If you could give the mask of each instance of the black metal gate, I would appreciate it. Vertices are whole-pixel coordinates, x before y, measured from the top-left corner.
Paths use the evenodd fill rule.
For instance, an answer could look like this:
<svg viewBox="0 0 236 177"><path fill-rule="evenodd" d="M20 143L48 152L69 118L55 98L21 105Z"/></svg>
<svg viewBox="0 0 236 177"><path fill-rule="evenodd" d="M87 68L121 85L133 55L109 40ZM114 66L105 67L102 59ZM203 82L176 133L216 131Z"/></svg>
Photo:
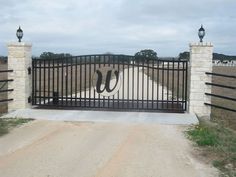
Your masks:
<svg viewBox="0 0 236 177"><path fill-rule="evenodd" d="M55 108L70 108L93 109L107 110L136 111L155 111L182 112L186 111L187 103L187 78L188 62L185 60L166 60L162 59L154 60L148 60L144 58L137 60L134 56L120 55L87 55L74 57L47 59L33 59L32 62L32 104L40 107Z"/></svg>

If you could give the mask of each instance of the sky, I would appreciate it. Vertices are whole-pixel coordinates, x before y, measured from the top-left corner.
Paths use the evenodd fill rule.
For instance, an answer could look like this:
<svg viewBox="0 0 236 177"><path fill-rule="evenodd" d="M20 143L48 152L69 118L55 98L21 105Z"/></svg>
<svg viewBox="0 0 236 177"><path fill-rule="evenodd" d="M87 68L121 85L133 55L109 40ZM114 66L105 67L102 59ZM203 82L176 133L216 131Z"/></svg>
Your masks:
<svg viewBox="0 0 236 177"><path fill-rule="evenodd" d="M189 43L199 41L197 33L202 23L206 31L206 35L203 40L205 42L212 42L214 46L214 52L232 55L236 55L236 0L129 0L21 0L0 0L0 55L7 55L7 43L17 41L16 35L16 31L20 24L24 32L23 41L33 43L32 52L34 56L39 56L42 52L69 53L75 55L112 53L117 54L127 54L132 55L143 49L152 49L157 52L158 56L177 56L181 52L189 50Z"/></svg>

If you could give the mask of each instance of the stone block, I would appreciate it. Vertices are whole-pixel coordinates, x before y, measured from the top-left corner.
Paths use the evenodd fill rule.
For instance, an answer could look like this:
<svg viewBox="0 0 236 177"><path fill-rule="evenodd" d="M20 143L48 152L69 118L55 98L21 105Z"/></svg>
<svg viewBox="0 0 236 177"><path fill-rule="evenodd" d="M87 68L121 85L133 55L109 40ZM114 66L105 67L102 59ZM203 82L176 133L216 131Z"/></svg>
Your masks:
<svg viewBox="0 0 236 177"><path fill-rule="evenodd" d="M203 116L209 116L210 114L211 109L208 109L210 108L203 103L207 101L209 104L211 101L208 96L205 95L205 92L211 93L211 87L207 86L204 82L211 82L211 76L206 75L205 72L212 72L212 65L213 45L210 43L191 43L190 46L190 61L189 74L190 72L189 82L190 86L189 87L190 94L189 95L189 111L198 115Z"/></svg>
<svg viewBox="0 0 236 177"><path fill-rule="evenodd" d="M8 44L8 69L13 69L13 73L9 74L8 78L14 79L14 81L10 83L9 82L8 88L12 88L15 90L9 94L8 95L9 98L13 98L15 100L11 102L10 101L8 107L8 111L14 111L12 110L22 109L30 107L30 105L28 102L28 97L29 97L31 93L29 92L31 89L31 76L28 75L27 68L32 65L31 64L31 44L23 43L12 43Z"/></svg>

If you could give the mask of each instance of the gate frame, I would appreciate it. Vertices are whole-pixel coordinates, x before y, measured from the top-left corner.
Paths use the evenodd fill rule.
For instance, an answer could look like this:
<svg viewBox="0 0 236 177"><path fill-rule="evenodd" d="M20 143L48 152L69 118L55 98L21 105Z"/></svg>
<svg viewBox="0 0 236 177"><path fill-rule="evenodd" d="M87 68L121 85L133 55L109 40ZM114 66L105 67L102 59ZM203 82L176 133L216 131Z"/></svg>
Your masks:
<svg viewBox="0 0 236 177"><path fill-rule="evenodd" d="M87 109L121 111L121 110L130 111L181 112L185 112L187 109L188 60L178 60L174 59L170 60L160 59L148 61L148 63L143 61L137 63L134 56L124 55L84 55L82 56L78 56L58 58L42 59L34 59L32 63L34 68L32 68L33 80L32 101L33 105L41 106L45 108L60 108L77 107L77 109ZM132 79L132 84L128 84L127 88L122 87L122 94L120 97L118 91L118 98L114 98L114 96L104 97L99 95L95 99L95 91L91 91L91 77L96 68L108 67L115 68L122 72L127 68L127 80L123 81L123 85L130 82ZM134 76L134 66L137 70L147 68L147 72L154 74L154 70L163 76L158 76L158 81L152 80L152 82L148 79L144 81L144 76L148 78L148 76L143 71L141 75ZM85 97L81 97L83 90L81 89L82 80L86 80L85 86L89 84L89 95L83 94ZM83 78L78 81L80 84L80 89L77 88L77 74L81 77L83 74ZM72 66L76 72L79 66L79 71L76 75L72 75ZM51 84L45 80L45 77L51 79L53 84ZM73 90L72 88L72 82L76 83ZM134 86L134 77L138 79ZM157 88L154 90L154 84L157 84ZM127 99L124 95L124 92L127 92ZM64 70L67 73L64 79ZM135 89L138 89L134 98ZM158 90L160 85L162 85L162 89ZM157 98L153 99L156 93ZM87 91L87 86L83 88ZM73 91L77 89L77 93ZM76 97L78 93L80 97ZM99 106L101 102L103 106ZM145 83L148 85L144 87ZM82 71L81 66L84 68ZM176 73L177 77L174 77ZM44 79L42 82L42 76ZM68 74L69 69L71 70ZM54 73L56 74L54 78ZM139 79L141 83L139 84Z"/></svg>

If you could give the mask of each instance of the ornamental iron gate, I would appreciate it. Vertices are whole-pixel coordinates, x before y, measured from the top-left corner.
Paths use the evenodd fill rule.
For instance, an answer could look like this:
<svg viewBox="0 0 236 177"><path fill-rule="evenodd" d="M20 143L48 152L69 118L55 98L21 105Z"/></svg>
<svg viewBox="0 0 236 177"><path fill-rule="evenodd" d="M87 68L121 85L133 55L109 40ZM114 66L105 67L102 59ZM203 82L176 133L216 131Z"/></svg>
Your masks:
<svg viewBox="0 0 236 177"><path fill-rule="evenodd" d="M70 108L108 110L133 111L153 111L176 112L182 112L186 111L187 105L187 78L188 62L185 60L166 60L162 59L154 60L149 60L142 58L138 60L134 56L120 55L87 55L83 56L60 58L46 59L32 59L32 104L40 107L49 108Z"/></svg>

